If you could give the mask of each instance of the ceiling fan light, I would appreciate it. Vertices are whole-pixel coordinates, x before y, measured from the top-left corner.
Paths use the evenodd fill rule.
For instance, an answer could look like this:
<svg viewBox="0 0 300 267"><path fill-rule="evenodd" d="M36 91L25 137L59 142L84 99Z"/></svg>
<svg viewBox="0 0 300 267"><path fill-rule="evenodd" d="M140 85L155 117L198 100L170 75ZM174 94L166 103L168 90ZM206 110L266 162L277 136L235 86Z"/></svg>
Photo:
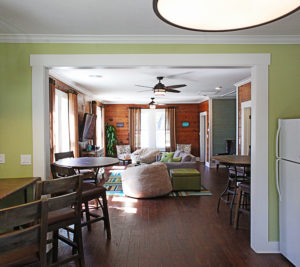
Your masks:
<svg viewBox="0 0 300 267"><path fill-rule="evenodd" d="M214 32L231 31L255 27L269 23L282 18L300 9L299 0L271 0L250 0L246 1L226 0L228 1L220 0L153 0L153 7L154 11L159 18L165 22L173 26L189 30L200 31Z"/></svg>
<svg viewBox="0 0 300 267"><path fill-rule="evenodd" d="M154 89L154 95L157 96L165 96L166 94L166 93L165 89Z"/></svg>

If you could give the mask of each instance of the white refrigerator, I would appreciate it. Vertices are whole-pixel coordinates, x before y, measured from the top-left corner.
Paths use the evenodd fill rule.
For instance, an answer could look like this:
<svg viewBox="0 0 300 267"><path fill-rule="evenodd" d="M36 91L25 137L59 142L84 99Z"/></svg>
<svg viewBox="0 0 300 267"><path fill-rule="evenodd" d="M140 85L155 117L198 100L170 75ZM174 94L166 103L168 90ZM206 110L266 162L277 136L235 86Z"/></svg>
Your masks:
<svg viewBox="0 0 300 267"><path fill-rule="evenodd" d="M291 262L296 266L300 266L300 119L278 119L278 127L276 139L276 182L279 198L279 216L280 238L280 252Z"/></svg>

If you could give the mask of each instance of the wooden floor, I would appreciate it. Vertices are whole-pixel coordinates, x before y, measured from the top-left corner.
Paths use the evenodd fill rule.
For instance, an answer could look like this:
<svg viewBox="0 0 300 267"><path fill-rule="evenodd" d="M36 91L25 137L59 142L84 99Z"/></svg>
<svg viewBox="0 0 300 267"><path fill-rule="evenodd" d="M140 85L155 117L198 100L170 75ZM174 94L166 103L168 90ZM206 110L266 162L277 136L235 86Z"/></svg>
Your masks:
<svg viewBox="0 0 300 267"><path fill-rule="evenodd" d="M235 230L229 223L229 208L225 204L221 204L220 214L217 214L216 209L218 197L226 182L226 173L224 168L220 168L218 173L215 169L209 169L201 165L199 167L202 177L202 184L212 192L213 196L168 197L146 200L138 200L127 198L109 197L109 208L112 231L112 239L108 242L103 227L103 223L99 222L92 225L92 231L88 232L86 228L83 229L83 237L86 266L106 266L121 267L125 266L132 267L139 266L143 267L170 266L252 266L292 266L284 257L278 254L257 254L249 247L249 218L242 215L240 225L241 229ZM71 252L61 244L60 254Z"/></svg>

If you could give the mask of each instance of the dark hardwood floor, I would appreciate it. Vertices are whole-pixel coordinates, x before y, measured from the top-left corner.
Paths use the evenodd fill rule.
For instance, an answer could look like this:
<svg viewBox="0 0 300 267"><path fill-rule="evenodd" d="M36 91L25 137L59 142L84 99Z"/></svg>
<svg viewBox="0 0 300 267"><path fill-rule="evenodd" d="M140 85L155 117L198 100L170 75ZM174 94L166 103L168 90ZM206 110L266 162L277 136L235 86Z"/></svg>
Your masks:
<svg viewBox="0 0 300 267"><path fill-rule="evenodd" d="M201 165L199 167L202 177L202 184L212 192L213 196L168 197L146 200L138 200L127 198L109 197L109 208L112 233L112 239L107 241L102 222L92 224L92 231L88 232L86 228L83 229L83 237L86 266L102 266L121 267L125 266L132 267L139 266L143 267L170 266L262 266L292 266L284 257L278 254L256 254L250 247L249 217L241 215L240 230L235 230L229 223L229 207L222 203L219 215L216 211L218 196L224 188L226 181L226 172L224 168L220 168L218 173L215 169L209 169ZM70 253L70 249L60 243L60 254Z"/></svg>

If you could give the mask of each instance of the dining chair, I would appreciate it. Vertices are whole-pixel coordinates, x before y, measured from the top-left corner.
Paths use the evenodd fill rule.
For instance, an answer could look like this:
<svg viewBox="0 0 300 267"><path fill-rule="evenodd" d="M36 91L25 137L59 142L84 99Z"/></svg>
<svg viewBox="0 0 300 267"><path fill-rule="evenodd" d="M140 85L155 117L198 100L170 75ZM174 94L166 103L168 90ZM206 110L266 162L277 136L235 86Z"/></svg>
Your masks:
<svg viewBox="0 0 300 267"><path fill-rule="evenodd" d="M95 174L94 170L90 169L82 169L77 171L78 174L82 174L84 179L91 180L89 179L94 180L95 178ZM74 153L73 151L70 151L66 152L62 152L56 153L54 154L55 160L56 161L61 160L59 159L70 158L74 158Z"/></svg>
<svg viewBox="0 0 300 267"><path fill-rule="evenodd" d="M82 210L82 213L85 213L86 221L81 224L82 227L87 226L89 232L91 229L91 224L101 220L105 221L104 222L104 226L106 230L108 239L111 239L111 232L109 216L107 200L106 193L106 188L103 186L98 184L96 185L93 183L82 183L82 203L84 203L84 210ZM60 167L54 163L50 165L53 178L54 179L70 176L75 174L74 168L70 167ZM97 201L102 210L102 216L98 214L91 212L89 206L89 202L93 200ZM93 219L90 218L93 217Z"/></svg>
<svg viewBox="0 0 300 267"><path fill-rule="evenodd" d="M47 220L48 204L46 199L33 202L0 210L0 229L13 230L0 235L0 266L31 266L35 264L42 267L47 266L46 243L47 245Z"/></svg>
<svg viewBox="0 0 300 267"><path fill-rule="evenodd" d="M42 181L37 182L36 193L36 199L39 199L43 196L48 197L48 232L53 232L52 245L52 259L55 265L59 266L60 265L70 261L77 261L80 266L85 266L82 240L81 221L82 175L76 175L59 179ZM73 255L58 260L58 239L69 245L73 248ZM74 240L71 240L59 234L59 229L69 227L70 225L74 225Z"/></svg>

